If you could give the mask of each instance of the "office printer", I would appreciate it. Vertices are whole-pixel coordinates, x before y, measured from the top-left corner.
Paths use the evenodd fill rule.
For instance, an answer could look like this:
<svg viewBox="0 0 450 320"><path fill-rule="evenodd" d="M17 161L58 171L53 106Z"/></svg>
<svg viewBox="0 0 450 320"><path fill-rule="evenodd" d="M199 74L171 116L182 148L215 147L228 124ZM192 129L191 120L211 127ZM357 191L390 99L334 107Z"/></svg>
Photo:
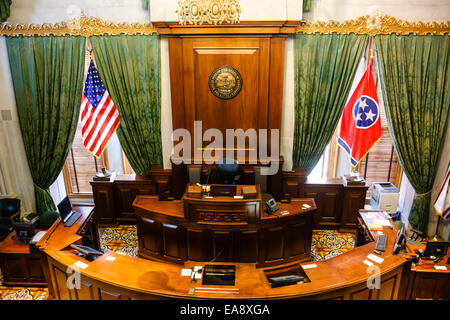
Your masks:
<svg viewBox="0 0 450 320"><path fill-rule="evenodd" d="M370 205L373 209L377 209L384 210L390 214L396 214L397 210L399 198L399 191L392 183L388 182L374 182L373 184L372 193L370 201Z"/></svg>

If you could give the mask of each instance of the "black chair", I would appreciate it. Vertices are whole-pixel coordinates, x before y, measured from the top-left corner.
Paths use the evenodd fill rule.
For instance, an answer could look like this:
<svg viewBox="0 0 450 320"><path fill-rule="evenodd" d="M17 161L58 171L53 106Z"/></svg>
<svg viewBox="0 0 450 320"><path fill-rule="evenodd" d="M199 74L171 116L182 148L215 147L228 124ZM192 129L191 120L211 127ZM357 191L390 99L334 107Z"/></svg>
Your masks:
<svg viewBox="0 0 450 320"><path fill-rule="evenodd" d="M4 198L6 199L0 199L0 241L3 241L14 229L14 227L11 220L11 216L15 214L20 211L20 199Z"/></svg>
<svg viewBox="0 0 450 320"><path fill-rule="evenodd" d="M237 184L240 178L239 169L239 164L237 160L235 159L223 157L223 158L219 159L218 163L217 172L218 179L217 183L220 184Z"/></svg>

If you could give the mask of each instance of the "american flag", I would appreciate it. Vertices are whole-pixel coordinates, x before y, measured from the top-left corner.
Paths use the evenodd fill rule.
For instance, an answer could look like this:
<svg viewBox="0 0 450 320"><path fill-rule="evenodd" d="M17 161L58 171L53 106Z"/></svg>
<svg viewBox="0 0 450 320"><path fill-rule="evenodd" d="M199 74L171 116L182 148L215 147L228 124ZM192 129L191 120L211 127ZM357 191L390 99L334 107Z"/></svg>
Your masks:
<svg viewBox="0 0 450 320"><path fill-rule="evenodd" d="M85 148L95 156L100 157L112 135L120 123L120 118L117 110L108 92L105 87L95 66L93 59L91 59L85 83L81 107L82 137Z"/></svg>

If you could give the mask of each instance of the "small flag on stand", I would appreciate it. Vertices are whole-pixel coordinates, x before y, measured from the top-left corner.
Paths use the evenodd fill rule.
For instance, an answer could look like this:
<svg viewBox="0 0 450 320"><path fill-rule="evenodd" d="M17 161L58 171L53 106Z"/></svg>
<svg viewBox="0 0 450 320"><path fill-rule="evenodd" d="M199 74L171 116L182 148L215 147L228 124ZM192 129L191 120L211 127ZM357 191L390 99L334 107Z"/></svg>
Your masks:
<svg viewBox="0 0 450 320"><path fill-rule="evenodd" d="M372 56L368 67L346 105L344 109L339 132L337 137L339 145L349 154L351 164L354 168L378 141L381 137L381 125L379 104L377 96L377 92L374 80L372 74L373 57Z"/></svg>
<svg viewBox="0 0 450 320"><path fill-rule="evenodd" d="M100 157L111 137L117 128L120 122L120 118L117 110L111 98L102 81L92 58L91 59L86 79L82 100L81 109L82 135L83 144L88 151L98 158Z"/></svg>
<svg viewBox="0 0 450 320"><path fill-rule="evenodd" d="M443 219L448 220L450 219L450 197L449 192L450 170L450 162L449 162L442 186L441 187L437 198L434 204L434 209L436 210L436 214L442 217Z"/></svg>

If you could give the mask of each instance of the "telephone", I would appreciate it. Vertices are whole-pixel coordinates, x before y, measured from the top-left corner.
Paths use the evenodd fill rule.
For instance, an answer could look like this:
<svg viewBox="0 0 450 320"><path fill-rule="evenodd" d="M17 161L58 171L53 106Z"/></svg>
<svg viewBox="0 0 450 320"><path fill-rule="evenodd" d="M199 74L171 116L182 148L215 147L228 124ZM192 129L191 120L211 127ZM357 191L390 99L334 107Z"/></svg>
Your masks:
<svg viewBox="0 0 450 320"><path fill-rule="evenodd" d="M279 209L278 206L278 205L274 198L270 198L269 200L265 202L266 207L269 214L273 214Z"/></svg>

